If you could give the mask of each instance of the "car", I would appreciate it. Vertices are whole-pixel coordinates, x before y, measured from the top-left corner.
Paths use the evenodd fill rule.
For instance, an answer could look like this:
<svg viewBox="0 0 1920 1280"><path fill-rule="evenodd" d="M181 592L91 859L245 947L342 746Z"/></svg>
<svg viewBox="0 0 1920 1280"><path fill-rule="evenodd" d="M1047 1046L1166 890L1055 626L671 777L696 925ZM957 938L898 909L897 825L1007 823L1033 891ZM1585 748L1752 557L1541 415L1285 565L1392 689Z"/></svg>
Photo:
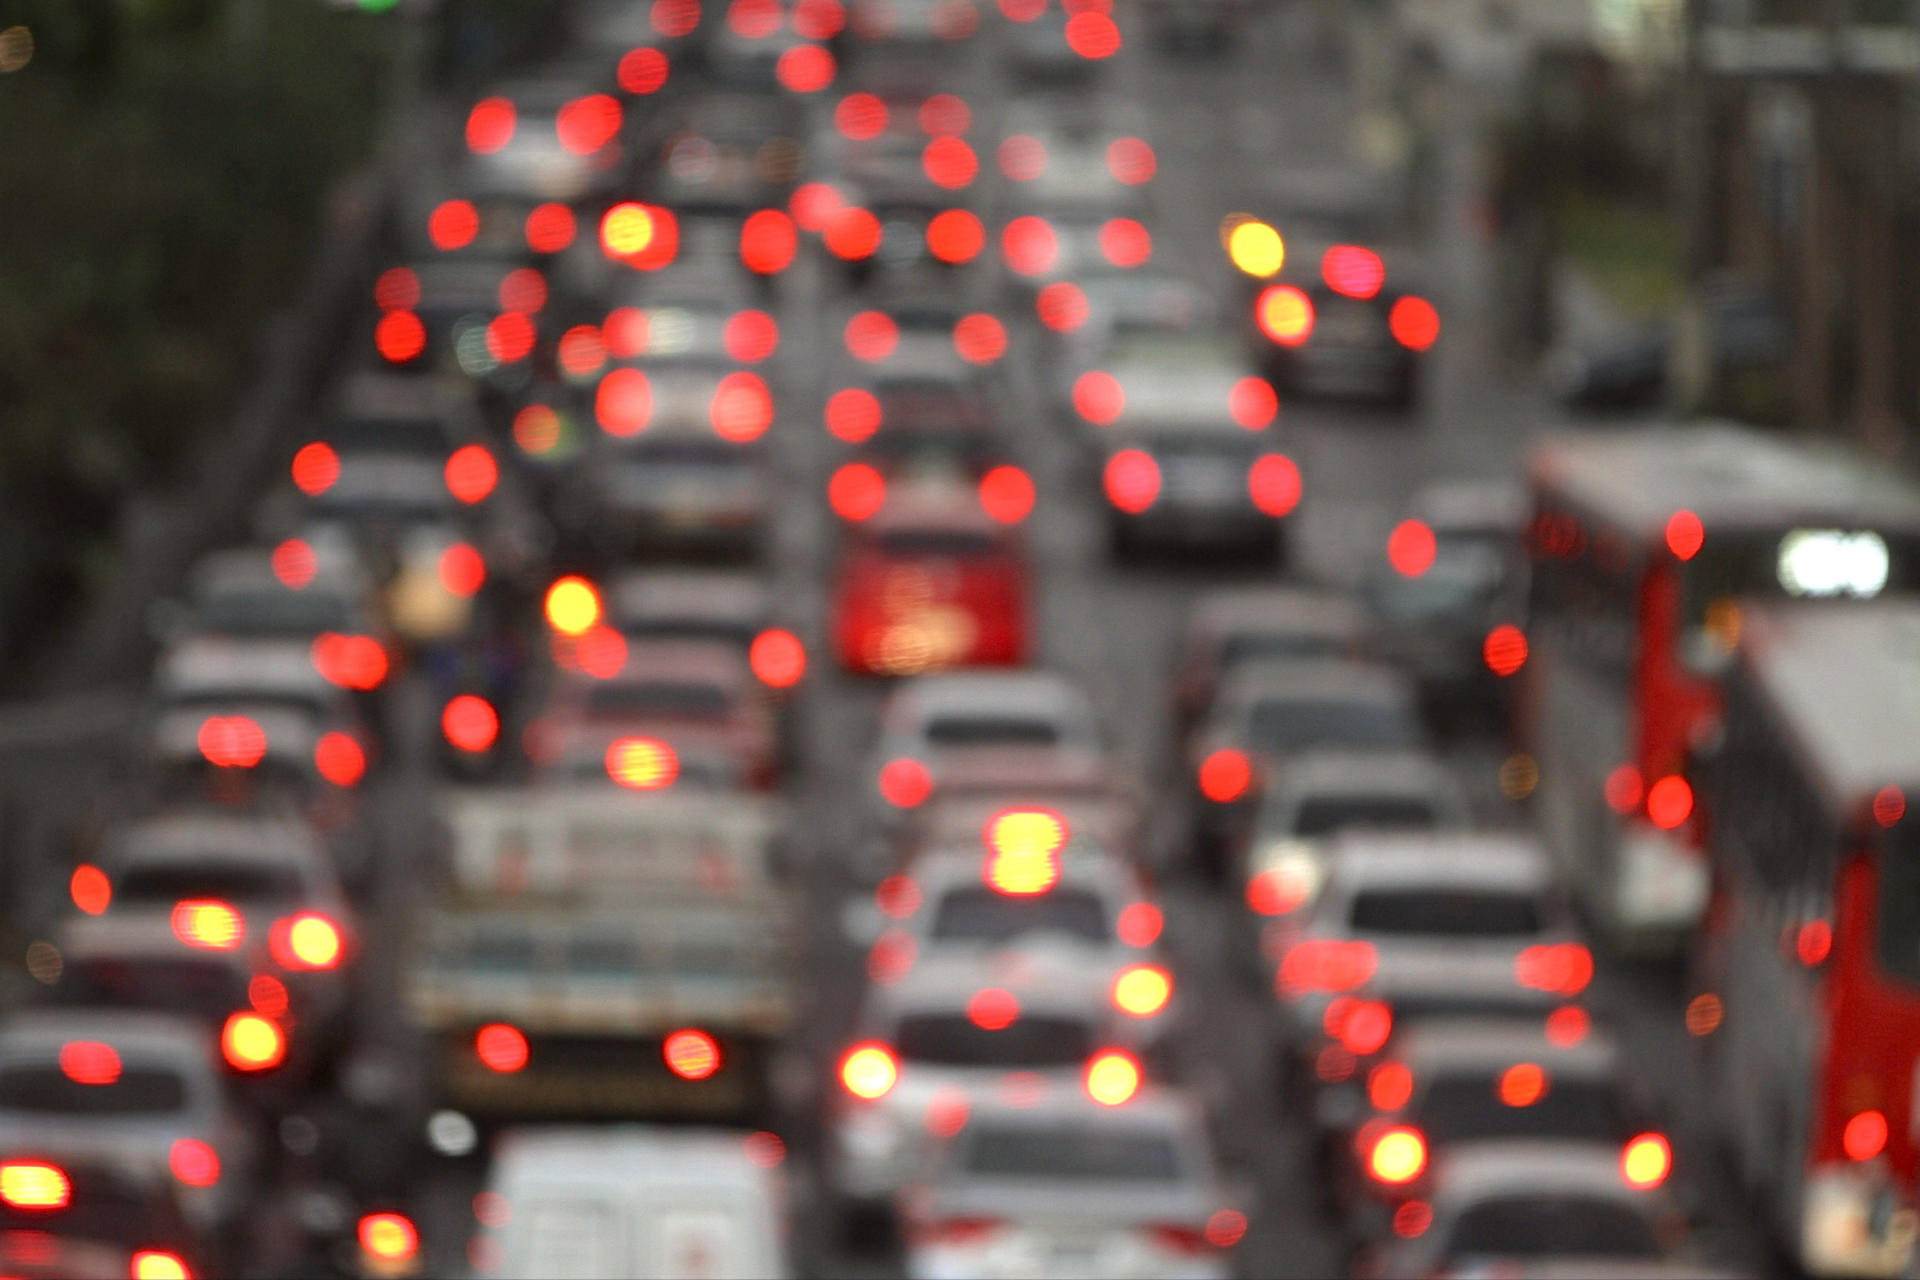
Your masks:
<svg viewBox="0 0 1920 1280"><path fill-rule="evenodd" d="M901 683L890 693L880 711L880 734L869 770L879 814L887 821L936 797L949 778L984 760L997 796L1018 790L1023 778L1038 784L1069 780L1105 786L1104 753L1091 706L1083 693L1063 676L1043 671L990 672L966 671L921 676Z"/></svg>
<svg viewBox="0 0 1920 1280"><path fill-rule="evenodd" d="M855 445L850 459L871 467L891 484L977 485L990 471L1013 465L1010 445L994 413L972 381L881 375L847 388L873 397L880 421L870 428L856 417L829 417L829 431Z"/></svg>
<svg viewBox="0 0 1920 1280"><path fill-rule="evenodd" d="M907 866L924 851L979 840L993 818L1009 808L1044 808L1060 815L1073 835L1140 866L1143 817L1138 799L1120 786L1107 790L1049 789L1044 778L1032 777L1004 788L955 786L950 784L930 799L907 811L892 848L892 865Z"/></svg>
<svg viewBox="0 0 1920 1280"><path fill-rule="evenodd" d="M1404 751L1425 745L1412 681L1399 671L1381 664L1331 658L1266 658L1239 663L1218 687L1206 714L1188 741L1187 759L1200 796L1196 825L1203 843L1228 847L1241 837L1269 772L1289 757L1313 750Z"/></svg>
<svg viewBox="0 0 1920 1280"><path fill-rule="evenodd" d="M1323 1092L1316 1120L1327 1135L1325 1146L1334 1163L1334 1182L1349 1223L1366 1239L1390 1238L1393 1215L1402 1203L1429 1198L1431 1167L1446 1154L1480 1143L1529 1138L1590 1144L1620 1160L1649 1159L1668 1142L1654 1124L1652 1102L1628 1075L1621 1045L1609 1034L1576 1019L1551 1028L1536 1022L1439 1018L1396 1034L1367 1079Z"/></svg>
<svg viewBox="0 0 1920 1280"><path fill-rule="evenodd" d="M847 530L831 590L830 623L836 657L845 669L858 674L909 675L956 666L1014 666L1025 660L1029 645L1029 569L1023 541L1017 532L988 515L974 491L954 485L916 483L885 486L878 512Z"/></svg>
<svg viewBox="0 0 1920 1280"><path fill-rule="evenodd" d="M1004 29L1004 45L1010 66L1016 75L1035 82L1067 82L1087 80L1097 76L1101 64L1078 53L1068 41L1067 28L1069 17L1063 6L1047 5L1026 21L1014 23Z"/></svg>
<svg viewBox="0 0 1920 1280"><path fill-rule="evenodd" d="M610 193L624 182L628 165L621 145L626 122L617 101L601 93L603 69L558 67L555 71L495 82L467 118L467 153L454 183L459 193L480 200L511 200L527 202L573 202ZM577 104L603 98L613 110L579 110Z"/></svg>
<svg viewBox="0 0 1920 1280"><path fill-rule="evenodd" d="M1363 606L1351 596L1316 588L1290 585L1223 588L1198 594L1191 607L1174 682L1176 714L1183 731L1208 708L1221 681L1243 662L1260 659L1312 657L1357 658L1365 654L1369 623Z"/></svg>
<svg viewBox="0 0 1920 1280"><path fill-rule="evenodd" d="M1247 844L1235 864L1249 910L1260 919L1288 910L1314 881L1326 841L1344 830L1465 831L1472 823L1465 794L1451 771L1431 753L1423 750L1360 752L1326 750L1305 753L1276 766L1263 789Z"/></svg>
<svg viewBox="0 0 1920 1280"><path fill-rule="evenodd" d="M725 215L736 219L760 208L783 206L805 160L799 139L802 116L791 101L772 94L718 92L704 95L675 114L675 122L661 149L661 162L651 173L652 200L681 214Z"/></svg>
<svg viewBox="0 0 1920 1280"><path fill-rule="evenodd" d="M924 295L912 301L893 301L853 310L839 326L845 355L836 374L843 385L858 385L882 379L940 382L964 388L975 382L976 368L961 356L955 330L964 315L959 303L941 297Z"/></svg>
<svg viewBox="0 0 1920 1280"><path fill-rule="evenodd" d="M1008 138L1031 139L1030 143L1014 143L1008 153L1017 174L1006 192L1012 208L1045 216L1083 214L1102 216L1141 215L1147 207L1145 184L1123 180L1111 159L1114 145L1124 139L1140 140L1146 124L1126 101L1052 93L1024 96L1011 103L1000 126Z"/></svg>
<svg viewBox="0 0 1920 1280"><path fill-rule="evenodd" d="M624 643L624 661L598 675L580 669L558 671L538 716L528 730L529 751L547 780L632 782L614 761L621 744L641 740L667 753L671 784L764 789L774 784L778 758L777 724L765 687L754 676L741 649L723 640L638 639Z"/></svg>
<svg viewBox="0 0 1920 1280"><path fill-rule="evenodd" d="M218 636L237 641L290 640L308 642L325 633L380 636L370 580L351 544L340 538L321 536L300 547L248 547L215 552L201 558L193 567L189 602L163 609L158 629L169 643L190 636Z"/></svg>
<svg viewBox="0 0 1920 1280"><path fill-rule="evenodd" d="M51 994L66 1002L162 1008L207 1017L219 1025L240 1010L262 1012L297 1032L276 1056L323 1057L346 1035L358 941L357 921L331 856L316 832L294 817L241 816L224 812L181 811L109 828L84 876L73 880L74 913L64 920L55 938L66 961Z"/></svg>
<svg viewBox="0 0 1920 1280"><path fill-rule="evenodd" d="M619 339L615 362L628 361L646 370L662 370L678 365L742 364L728 340L729 323L754 304L749 288L741 278L737 263L678 263L655 272L620 276L608 299L616 305L608 314L606 330ZM620 308L635 308L637 316ZM623 324L633 332L621 332Z"/></svg>
<svg viewBox="0 0 1920 1280"><path fill-rule="evenodd" d="M1156 0L1147 9L1148 23L1157 42L1170 51L1193 51L1230 56L1236 40L1240 39L1249 19L1251 6L1243 0Z"/></svg>
<svg viewBox="0 0 1920 1280"><path fill-rule="evenodd" d="M1073 282L1087 300L1087 317L1081 324L1060 336L1060 368L1074 375L1098 367L1112 345L1140 335L1204 331L1210 317L1210 307L1205 295L1185 278L1161 272L1123 270L1079 275Z"/></svg>
<svg viewBox="0 0 1920 1280"><path fill-rule="evenodd" d="M360 815L357 788L366 775L372 748L370 733L351 701L334 689L319 697L263 690L228 691L209 689L172 694L156 704L146 718L143 760L149 790L158 797L197 796L222 805L244 807L261 802L291 802L329 833L350 842Z"/></svg>
<svg viewBox="0 0 1920 1280"><path fill-rule="evenodd" d="M1416 401L1424 355L1440 337L1440 316L1432 302L1411 289L1412 280L1398 258L1362 244L1326 244L1289 236L1283 268L1264 283L1252 305L1253 341L1267 375L1281 392L1378 402L1399 410L1411 409Z"/></svg>
<svg viewBox="0 0 1920 1280"><path fill-rule="evenodd" d="M1037 942L989 955L932 955L901 963L883 959L872 967L879 977L864 997L849 1046L842 1053L826 1111L828 1179L836 1194L853 1205L877 1206L921 1175L930 1145L964 1123L974 1101L1002 1092L1044 1094L1081 1090L1091 1081L1115 1101L1132 1094L1152 1070L1164 1069L1164 1037L1173 1029L1160 1019L1137 1019L1119 1012L1111 1000L1112 971Z"/></svg>
<svg viewBox="0 0 1920 1280"><path fill-rule="evenodd" d="M214 1037L194 1020L157 1013L110 1010L33 1009L16 1012L0 1028L0 1153L32 1153L51 1163L111 1163L136 1176L170 1178L176 1183L179 1209L194 1230L207 1233L233 1224L256 1203L265 1155L253 1126L231 1100Z"/></svg>
<svg viewBox="0 0 1920 1280"><path fill-rule="evenodd" d="M483 1228L474 1245L474 1274L504 1280L532 1280L557 1275L615 1275L671 1280L687 1276L790 1276L783 1142L773 1133L624 1125L508 1129L497 1138L486 1186L474 1203Z"/></svg>
<svg viewBox="0 0 1920 1280"><path fill-rule="evenodd" d="M330 450L337 463L337 475L307 498L313 519L357 525L362 562L392 555L391 540L373 536L388 532L380 526L449 520L463 508L447 486L447 460L457 449L480 440L479 411L470 387L420 374L362 372L350 378L342 392L337 413L316 438Z"/></svg>
<svg viewBox="0 0 1920 1280"><path fill-rule="evenodd" d="M219 1255L182 1212L177 1179L167 1170L129 1169L112 1158L48 1159L45 1150L30 1149L0 1155L0 1269L23 1280L91 1280L99 1276L180 1277L208 1274L211 1259Z"/></svg>
<svg viewBox="0 0 1920 1280"><path fill-rule="evenodd" d="M1698 1275L1681 1252L1688 1224L1663 1182L1640 1188L1628 1182L1618 1152L1596 1150L1588 1145L1520 1140L1476 1145L1447 1158L1435 1171L1433 1197L1405 1215L1401 1239L1384 1251L1373 1271L1389 1278L1504 1271L1625 1276Z"/></svg>
<svg viewBox="0 0 1920 1280"><path fill-rule="evenodd" d="M683 568L647 568L624 571L609 584L607 598L610 624L630 639L712 640L729 642L745 652L773 619L772 591L764 580L750 571Z"/></svg>
<svg viewBox="0 0 1920 1280"><path fill-rule="evenodd" d="M1397 1025L1454 1014L1540 1019L1577 1004L1593 977L1593 963L1539 844L1525 835L1492 833L1392 833L1355 830L1333 838L1323 861L1304 865L1298 906L1270 918L1263 928L1262 951L1272 964L1274 993L1281 1012L1281 1040L1290 1059L1324 1085L1338 1085L1361 1074Z"/></svg>
<svg viewBox="0 0 1920 1280"><path fill-rule="evenodd" d="M849 26L864 48L862 61L900 62L917 54L936 56L952 42L966 39L976 31L982 14L975 0L853 0Z"/></svg>
<svg viewBox="0 0 1920 1280"><path fill-rule="evenodd" d="M1515 483L1476 481L1440 481L1423 485L1413 496L1382 560L1362 583L1361 592L1373 616L1376 651L1413 672L1423 688L1441 699L1504 706L1513 676L1525 662L1524 625L1528 584L1528 564L1522 541L1522 527L1529 514L1526 492ZM1509 654L1498 647L1505 634L1520 642Z"/></svg>
<svg viewBox="0 0 1920 1280"><path fill-rule="evenodd" d="M951 1276L1010 1274L1051 1277L1167 1276L1193 1280L1221 1280L1234 1273L1229 1250L1243 1235L1247 1220L1217 1165L1198 1100L1179 1090L1147 1086L1121 1105L1105 1106L1076 1090L1054 1088L1025 1097L982 1098L938 1159L924 1189L902 1200L907 1274L922 1280Z"/></svg>

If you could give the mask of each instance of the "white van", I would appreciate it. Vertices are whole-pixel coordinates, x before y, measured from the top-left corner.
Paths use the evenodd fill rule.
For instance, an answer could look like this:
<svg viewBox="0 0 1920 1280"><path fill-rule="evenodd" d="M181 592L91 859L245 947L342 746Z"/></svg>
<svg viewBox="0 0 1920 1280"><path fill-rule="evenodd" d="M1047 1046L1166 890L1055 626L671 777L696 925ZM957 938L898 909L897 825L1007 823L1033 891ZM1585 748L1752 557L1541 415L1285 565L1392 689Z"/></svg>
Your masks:
<svg viewBox="0 0 1920 1280"><path fill-rule="evenodd" d="M476 1206L488 1226L473 1255L479 1275L530 1280L738 1280L788 1277L781 1143L773 1135L724 1130L609 1126L511 1130L499 1138L487 1193Z"/></svg>

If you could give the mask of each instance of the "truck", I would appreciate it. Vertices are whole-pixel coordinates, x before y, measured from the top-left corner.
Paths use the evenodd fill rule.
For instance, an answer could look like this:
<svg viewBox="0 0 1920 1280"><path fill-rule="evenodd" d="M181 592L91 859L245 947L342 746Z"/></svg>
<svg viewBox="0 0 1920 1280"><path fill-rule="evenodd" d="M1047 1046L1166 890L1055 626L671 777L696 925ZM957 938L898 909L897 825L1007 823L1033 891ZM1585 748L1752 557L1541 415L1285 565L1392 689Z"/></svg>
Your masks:
<svg viewBox="0 0 1920 1280"><path fill-rule="evenodd" d="M431 1093L441 1107L496 1119L682 1119L747 1122L766 1112L771 1055L792 1021L795 929L787 895L775 877L773 849L781 824L778 802L755 795L633 792L585 785L530 788L454 788L442 800L450 866L437 894L417 912L402 969L409 1016L430 1042Z"/></svg>

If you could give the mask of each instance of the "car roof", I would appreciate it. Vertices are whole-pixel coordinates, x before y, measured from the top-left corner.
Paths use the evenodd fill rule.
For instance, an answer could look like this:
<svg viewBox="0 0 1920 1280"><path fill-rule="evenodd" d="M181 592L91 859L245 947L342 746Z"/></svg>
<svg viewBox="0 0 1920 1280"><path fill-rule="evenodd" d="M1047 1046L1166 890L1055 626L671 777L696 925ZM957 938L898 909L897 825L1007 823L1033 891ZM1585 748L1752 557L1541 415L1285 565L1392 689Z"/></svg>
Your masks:
<svg viewBox="0 0 1920 1280"><path fill-rule="evenodd" d="M1625 431L1586 431L1546 437L1535 445L1528 467L1536 485L1617 527L1644 546L1659 547L1668 521L1678 509L1693 510L1707 530L1772 529L1784 524L1857 528L1874 525L1901 531L1920 530L1920 489L1899 470L1850 450L1723 422Z"/></svg>
<svg viewBox="0 0 1920 1280"><path fill-rule="evenodd" d="M1593 1143L1533 1138L1457 1144L1436 1158L1433 1200L1437 1206L1463 1208L1476 1202L1507 1197L1562 1194L1604 1200L1637 1208L1649 1204L1650 1194L1630 1187L1621 1176L1619 1151Z"/></svg>
<svg viewBox="0 0 1920 1280"><path fill-rule="evenodd" d="M89 1009L35 1008L14 1011L0 1026L0 1054L11 1057L27 1056L44 1047L57 1054L59 1046L73 1039L101 1040L126 1053L148 1053L205 1062L210 1061L211 1035L199 1021L180 1015L133 1009Z"/></svg>
<svg viewBox="0 0 1920 1280"><path fill-rule="evenodd" d="M168 647L159 660L155 683L166 696L177 697L244 691L288 694L307 698L331 699L340 692L321 675L313 660L310 642L301 639L248 637L241 640L214 632L190 636Z"/></svg>
<svg viewBox="0 0 1920 1280"><path fill-rule="evenodd" d="M1454 796L1460 786L1453 772L1432 752L1420 749L1392 749L1360 751L1315 749L1290 757L1276 766L1265 790L1267 798L1288 801L1316 796Z"/></svg>
<svg viewBox="0 0 1920 1280"><path fill-rule="evenodd" d="M1920 736L1913 729L1920 716L1920 602L1890 600L1876 603L1767 604L1747 607L1742 630L1742 664L1752 683L1767 698L1769 730L1780 735L1832 814L1846 821L1868 805L1881 787L1920 788Z"/></svg>
<svg viewBox="0 0 1920 1280"><path fill-rule="evenodd" d="M1081 690L1065 676L1045 670L962 670L914 676L898 685L888 699L890 710L911 708L920 717L985 718L1023 714L1034 719L1087 718L1090 706Z"/></svg>
<svg viewBox="0 0 1920 1280"><path fill-rule="evenodd" d="M518 1183L562 1183L610 1186L653 1184L659 1191L699 1184L716 1189L763 1183L769 1175L748 1153L749 1133L717 1129L688 1129L633 1125L520 1128L506 1130L496 1139L490 1186L511 1191Z"/></svg>
<svg viewBox="0 0 1920 1280"><path fill-rule="evenodd" d="M1556 1044L1549 1037L1542 1018L1442 1017L1419 1020L1396 1034L1388 1050L1390 1056L1410 1066L1416 1079L1446 1071L1501 1070L1515 1062L1528 1061L1540 1064L1552 1073L1604 1078L1616 1074L1621 1066L1620 1045L1608 1031L1591 1027L1581 1039L1571 1044Z"/></svg>
<svg viewBox="0 0 1920 1280"><path fill-rule="evenodd" d="M1552 884L1552 868L1541 846L1532 837L1515 833L1383 832L1352 830L1335 835L1329 845L1329 878L1356 889L1401 886L1445 885L1540 890Z"/></svg>
<svg viewBox="0 0 1920 1280"><path fill-rule="evenodd" d="M1113 1108L1093 1101L1082 1088L1050 1088L1012 1102L989 1090L971 1100L968 1128L987 1127L1002 1129L1056 1130L1068 1122L1102 1129L1157 1128L1182 1137L1204 1135L1204 1109L1198 1098L1188 1090L1143 1082L1138 1092L1125 1103Z"/></svg>
<svg viewBox="0 0 1920 1280"><path fill-rule="evenodd" d="M1196 599L1190 615L1189 630L1193 636L1224 637L1239 634L1277 634L1311 636L1342 640L1362 637L1369 624L1364 606L1351 596L1313 588L1283 587L1248 587L1207 592Z"/></svg>
<svg viewBox="0 0 1920 1280"><path fill-rule="evenodd" d="M121 826L109 833L106 843L116 863L184 860L305 863L325 853L314 831L302 822L253 816L201 812L148 818Z"/></svg>
<svg viewBox="0 0 1920 1280"><path fill-rule="evenodd" d="M1228 676L1222 697L1237 702L1289 699L1320 702L1338 700L1411 704L1414 695L1410 677L1393 667L1341 658L1288 657L1255 659L1236 664Z"/></svg>

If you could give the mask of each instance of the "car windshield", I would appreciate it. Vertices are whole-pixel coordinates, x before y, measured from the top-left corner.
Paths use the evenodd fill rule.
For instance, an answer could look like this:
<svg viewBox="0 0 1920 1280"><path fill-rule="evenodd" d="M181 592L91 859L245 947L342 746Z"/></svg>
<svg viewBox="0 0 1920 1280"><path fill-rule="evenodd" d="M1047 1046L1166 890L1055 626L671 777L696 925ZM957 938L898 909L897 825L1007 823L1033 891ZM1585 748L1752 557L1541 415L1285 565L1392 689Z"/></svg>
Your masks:
<svg viewBox="0 0 1920 1280"><path fill-rule="evenodd" d="M337 596L319 590L295 591L274 589L223 592L201 601L195 612L199 627L219 634L273 636L311 636L326 631L344 632L352 630L352 621L346 603Z"/></svg>
<svg viewBox="0 0 1920 1280"><path fill-rule="evenodd" d="M935 748L999 747L1005 746L1050 747L1058 743L1061 735L1055 722L1037 719L1007 716L942 717L931 720L926 729L926 740Z"/></svg>
<svg viewBox="0 0 1920 1280"><path fill-rule="evenodd" d="M1475 1205L1460 1214L1447 1241L1445 1257L1454 1258L1476 1255L1511 1256L1550 1256L1657 1257L1662 1253L1649 1223L1629 1206L1609 1201L1545 1195L1512 1196Z"/></svg>
<svg viewBox="0 0 1920 1280"><path fill-rule="evenodd" d="M1632 1137L1617 1091L1603 1082L1588 1080L1560 1080L1546 1076L1544 1091L1524 1106L1511 1105L1501 1097L1504 1075L1451 1076L1433 1080L1415 1105L1413 1120L1434 1144L1520 1137L1539 1137L1614 1143Z"/></svg>
<svg viewBox="0 0 1920 1280"><path fill-rule="evenodd" d="M1029 1068L1072 1066L1083 1062L1094 1048L1092 1029L1082 1022L1059 1017L1020 1017L1000 1030L985 1030L964 1014L921 1014L902 1017L897 1028L896 1048L901 1060L951 1066Z"/></svg>
<svg viewBox="0 0 1920 1280"><path fill-rule="evenodd" d="M1358 933L1460 937L1500 937L1538 934L1542 927L1542 913L1536 900L1528 894L1497 891L1419 888L1363 891L1355 896L1351 910L1350 926Z"/></svg>
<svg viewBox="0 0 1920 1280"><path fill-rule="evenodd" d="M186 1093L179 1073L162 1068L123 1067L111 1084L86 1084L70 1079L58 1065L20 1064L0 1068L0 1109L41 1113L108 1116L176 1113L184 1108Z"/></svg>
<svg viewBox="0 0 1920 1280"><path fill-rule="evenodd" d="M1252 706L1247 730L1252 744L1264 754L1280 755L1317 747L1340 747L1366 749L1404 748L1417 745L1421 735L1410 708L1392 703L1304 698L1262 699Z"/></svg>
<svg viewBox="0 0 1920 1280"><path fill-rule="evenodd" d="M876 541L881 550L888 555L921 557L929 556L982 557L993 554L998 548L996 540L991 534L954 530L894 530L879 535Z"/></svg>
<svg viewBox="0 0 1920 1280"><path fill-rule="evenodd" d="M1294 818L1293 834L1306 837L1325 836L1347 828L1422 830L1435 826L1436 816L1432 804L1424 798L1376 797L1313 797L1302 802Z"/></svg>
<svg viewBox="0 0 1920 1280"><path fill-rule="evenodd" d="M297 872L290 868L212 864L173 864L135 867L124 874L114 889L115 904L138 905L170 904L186 898L215 898L238 903L267 903L297 900L302 894L302 882Z"/></svg>
<svg viewBox="0 0 1920 1280"><path fill-rule="evenodd" d="M942 896L931 933L936 941L977 941L1004 943L1025 934L1051 931L1062 933L1094 943L1106 943L1111 937L1104 909L1097 895L1081 890L1057 888L1045 894L1012 897L981 886L953 890Z"/></svg>
<svg viewBox="0 0 1920 1280"><path fill-rule="evenodd" d="M689 682L648 681L615 683L599 682L592 686L587 696L588 713L598 718L655 717L710 720L724 718L732 707L728 691L719 685Z"/></svg>
<svg viewBox="0 0 1920 1280"><path fill-rule="evenodd" d="M968 1173L985 1176L1048 1179L1175 1182L1181 1174L1177 1143L1169 1135L1102 1128L1006 1129L983 1127L975 1131L967 1149L963 1166Z"/></svg>

